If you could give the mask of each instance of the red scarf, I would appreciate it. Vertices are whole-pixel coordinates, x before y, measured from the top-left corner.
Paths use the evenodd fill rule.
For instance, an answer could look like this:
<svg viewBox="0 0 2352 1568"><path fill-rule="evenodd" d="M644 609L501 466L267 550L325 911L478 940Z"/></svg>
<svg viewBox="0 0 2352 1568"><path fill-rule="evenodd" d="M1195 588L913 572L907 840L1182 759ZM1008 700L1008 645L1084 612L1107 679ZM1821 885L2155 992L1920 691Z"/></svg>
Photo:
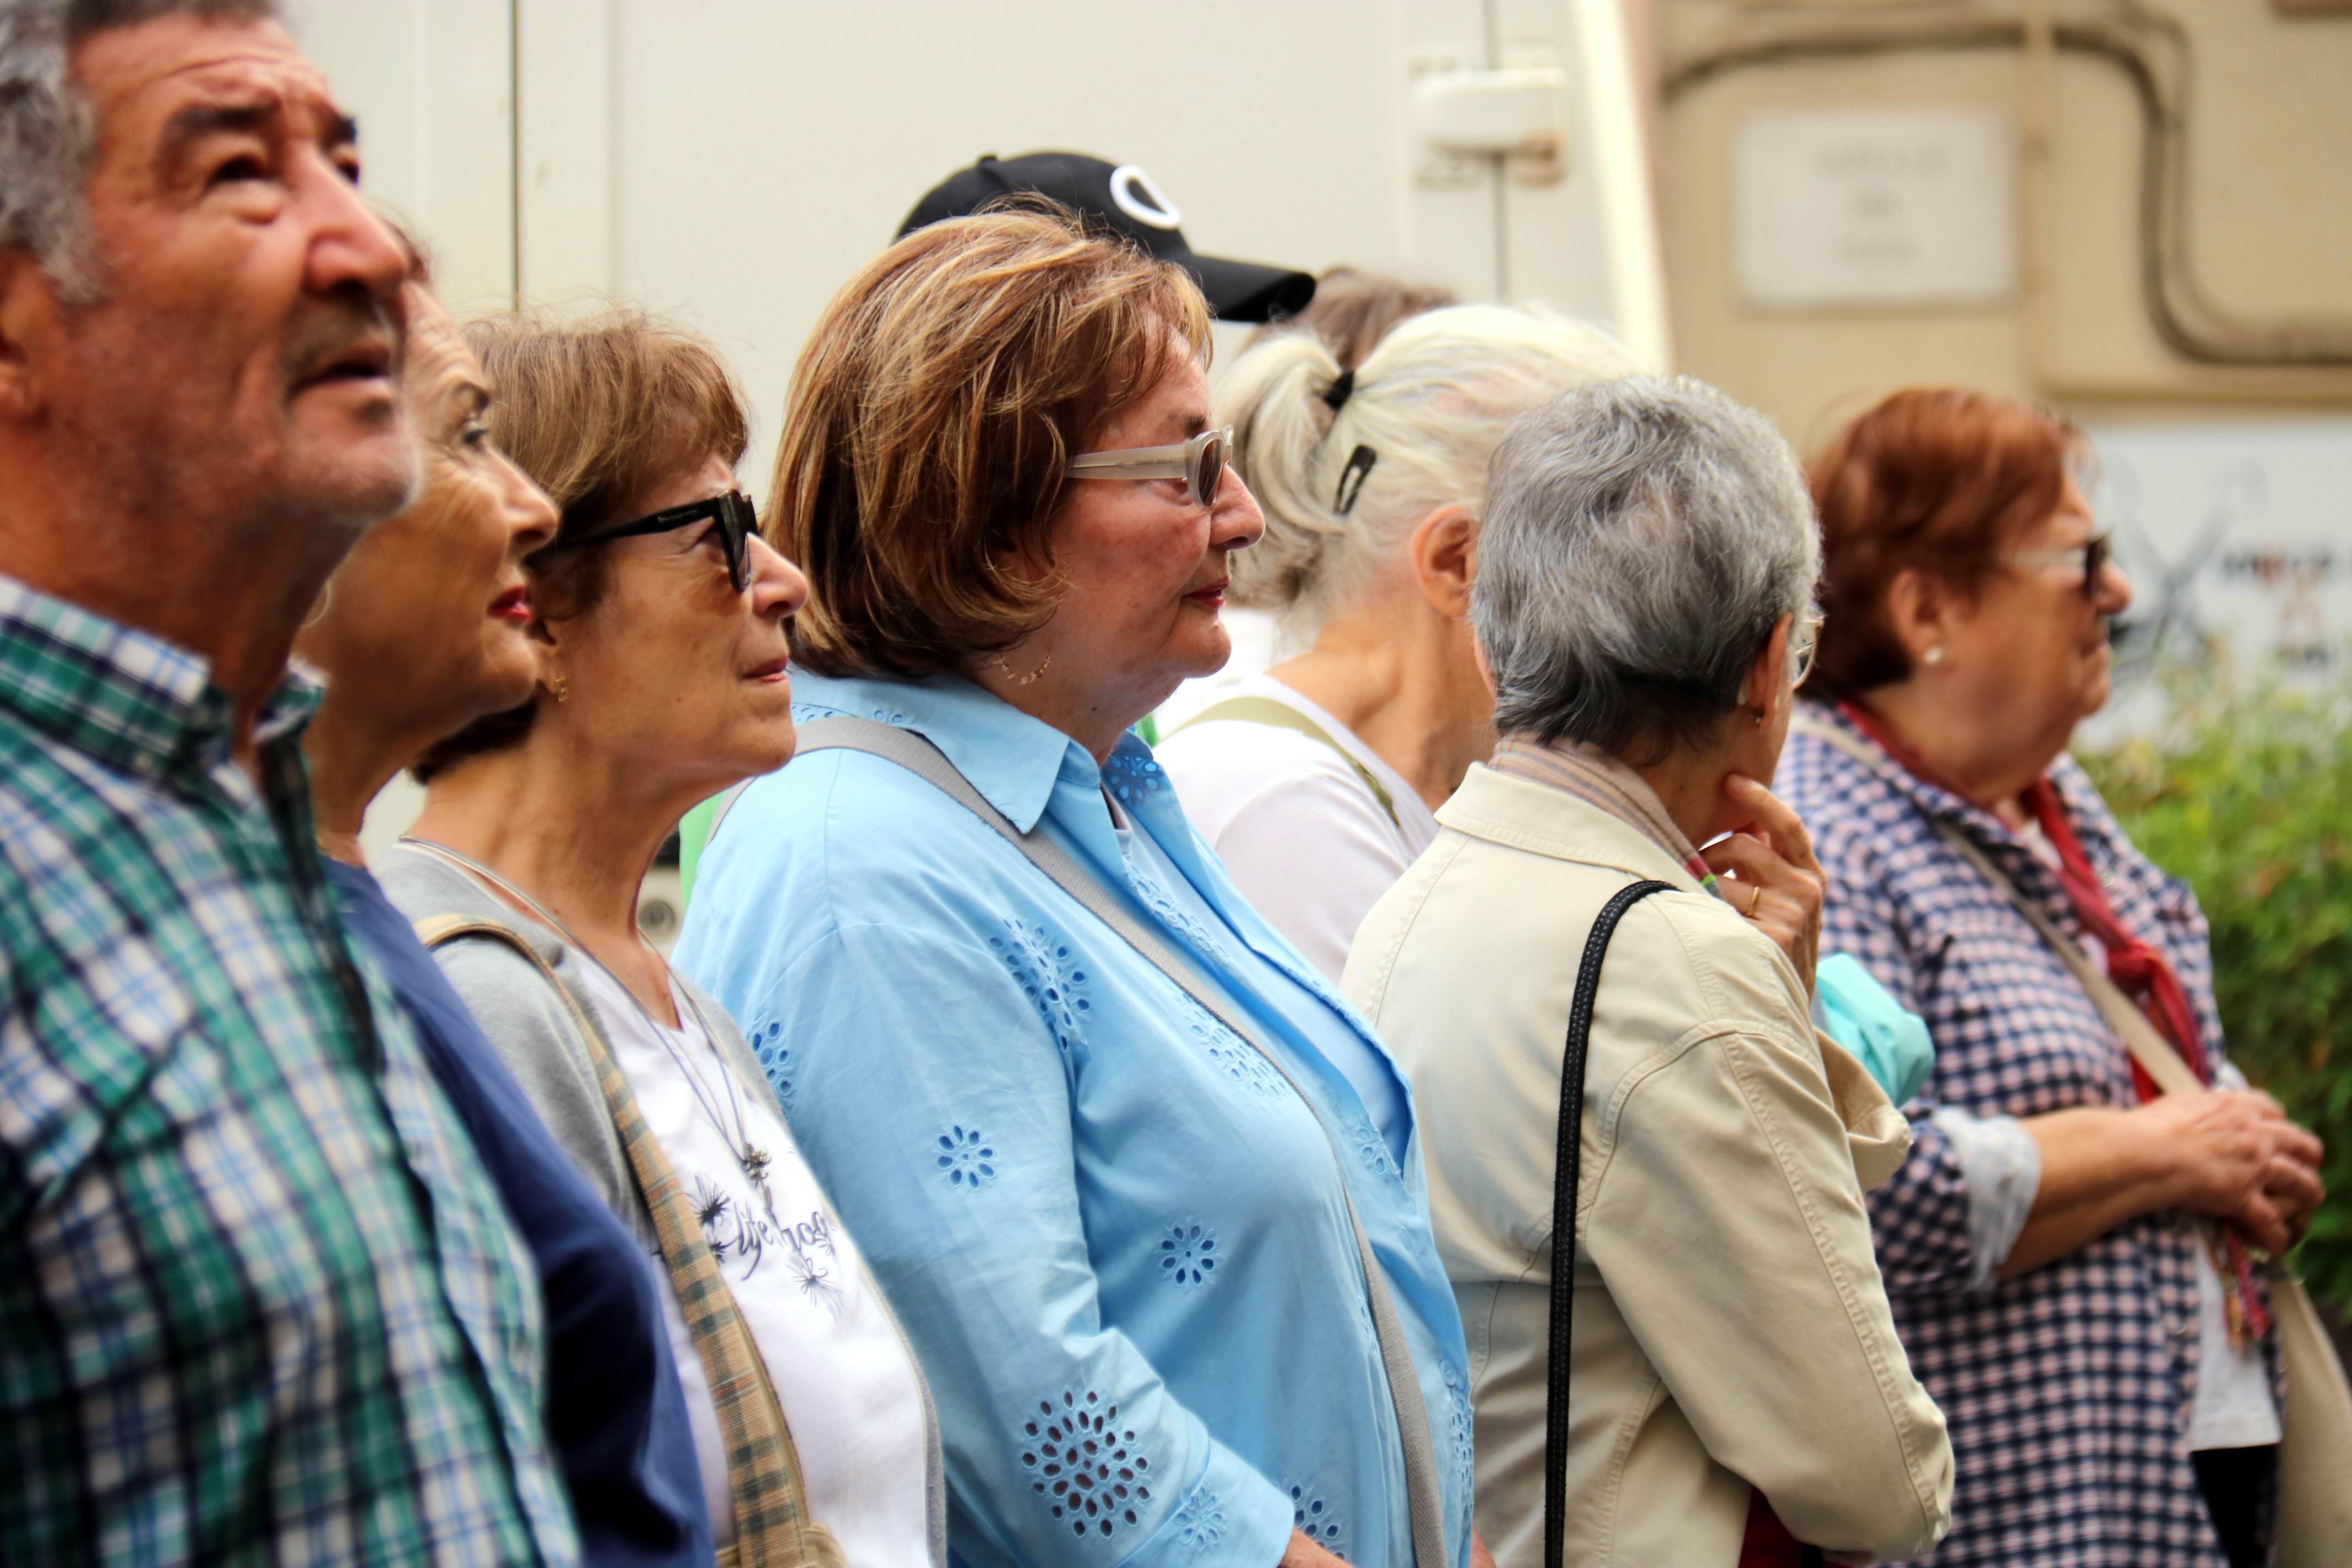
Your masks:
<svg viewBox="0 0 2352 1568"><path fill-rule="evenodd" d="M2201 1031L2193 1006L2168 961L2157 948L2127 931L2116 915L2047 774L2036 778L2019 796L2059 856L2055 878L2071 902L2082 930L2103 945L2109 979L2137 1005L2201 1082L2210 1083ZM1843 699L1838 710L1892 758L1917 778L1964 800L1968 798L1858 702ZM2253 1283L2252 1263L2236 1226L2224 1227L2227 1271L2233 1276L2249 1331L2258 1336L2267 1332L2270 1320ZM2139 1100L2146 1104L2162 1092L2135 1058L2129 1063Z"/></svg>

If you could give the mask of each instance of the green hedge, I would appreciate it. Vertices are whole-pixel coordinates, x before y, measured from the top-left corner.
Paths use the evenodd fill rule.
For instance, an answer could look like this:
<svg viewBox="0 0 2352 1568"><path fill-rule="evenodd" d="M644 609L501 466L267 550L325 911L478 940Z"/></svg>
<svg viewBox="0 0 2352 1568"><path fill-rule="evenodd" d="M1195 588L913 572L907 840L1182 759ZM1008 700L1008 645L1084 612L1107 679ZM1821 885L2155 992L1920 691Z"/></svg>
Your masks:
<svg viewBox="0 0 2352 1568"><path fill-rule="evenodd" d="M2134 841L2160 866L2191 883L2211 926L2219 1005L2234 1062L2326 1142L2326 1201L2294 1258L2317 1298L2352 1314L2352 687L2341 691L2236 690L2224 679L2178 676L2171 681L2172 716L2164 733L2100 753L2080 754Z"/></svg>

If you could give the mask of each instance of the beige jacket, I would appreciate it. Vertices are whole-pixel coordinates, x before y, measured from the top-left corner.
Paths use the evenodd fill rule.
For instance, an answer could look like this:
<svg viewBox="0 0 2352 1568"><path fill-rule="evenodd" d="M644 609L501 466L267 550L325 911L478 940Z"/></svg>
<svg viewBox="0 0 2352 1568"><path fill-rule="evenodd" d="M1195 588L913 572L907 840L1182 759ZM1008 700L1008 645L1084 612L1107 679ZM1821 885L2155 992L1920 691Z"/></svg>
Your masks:
<svg viewBox="0 0 2352 1568"><path fill-rule="evenodd" d="M1478 767L1441 813L1442 836L1373 910L1358 933L1343 982L1409 1074L1415 1097L1437 1238L1465 1322L1475 1418L1477 1524L1502 1568L1538 1568L1541 1552L1550 1218L1561 1058L1577 965L1594 918L1612 894L1643 878L1673 883L1626 914L1607 956L1590 1039L1580 1184L1568 1478L1570 1563L1644 1568L1734 1568L1754 1485L1798 1537L1851 1563L1924 1553L1948 1529L1954 1466L1941 1413L1911 1373L1885 1297L1861 1194L1898 1165L1909 1141L1901 1117L1850 1058L1815 1034L1800 979L1781 951L1633 826L1559 792Z"/></svg>

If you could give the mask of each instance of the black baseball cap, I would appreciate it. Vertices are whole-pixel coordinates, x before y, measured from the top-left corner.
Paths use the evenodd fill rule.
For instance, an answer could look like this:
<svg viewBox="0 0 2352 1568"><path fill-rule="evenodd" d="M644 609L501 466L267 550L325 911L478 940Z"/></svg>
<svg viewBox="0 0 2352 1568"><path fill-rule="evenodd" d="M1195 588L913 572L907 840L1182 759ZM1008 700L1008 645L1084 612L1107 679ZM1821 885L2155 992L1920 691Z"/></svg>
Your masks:
<svg viewBox="0 0 2352 1568"><path fill-rule="evenodd" d="M1077 153L1044 152L1004 160L987 153L933 189L919 202L899 227L898 237L936 222L970 215L1003 195L1034 192L1109 226L1156 258L1183 266L1196 279L1214 317L1230 321L1261 323L1295 315L1312 300L1316 285L1311 274L1196 254L1178 228L1181 214L1142 169Z"/></svg>

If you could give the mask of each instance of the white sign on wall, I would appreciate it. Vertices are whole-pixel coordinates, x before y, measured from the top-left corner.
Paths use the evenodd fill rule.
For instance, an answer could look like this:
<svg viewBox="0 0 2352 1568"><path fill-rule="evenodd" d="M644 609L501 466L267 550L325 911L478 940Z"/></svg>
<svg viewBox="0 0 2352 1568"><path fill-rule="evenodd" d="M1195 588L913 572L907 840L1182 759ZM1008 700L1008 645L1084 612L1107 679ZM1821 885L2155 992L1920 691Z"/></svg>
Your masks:
<svg viewBox="0 0 2352 1568"><path fill-rule="evenodd" d="M1763 110L1744 116L1736 133L1734 165L1738 272L1747 302L1769 309L1997 302L2011 295L2016 286L2013 128L2006 110L1989 108Z"/></svg>
<svg viewBox="0 0 2352 1568"><path fill-rule="evenodd" d="M2115 530L2117 558L2134 581L2134 603L2124 617L2126 648L2160 643L2176 653L2221 645L2244 673L2335 675L2352 646L2352 419L2311 419L2101 426L2092 431L2103 474L2095 504L2102 524Z"/></svg>

